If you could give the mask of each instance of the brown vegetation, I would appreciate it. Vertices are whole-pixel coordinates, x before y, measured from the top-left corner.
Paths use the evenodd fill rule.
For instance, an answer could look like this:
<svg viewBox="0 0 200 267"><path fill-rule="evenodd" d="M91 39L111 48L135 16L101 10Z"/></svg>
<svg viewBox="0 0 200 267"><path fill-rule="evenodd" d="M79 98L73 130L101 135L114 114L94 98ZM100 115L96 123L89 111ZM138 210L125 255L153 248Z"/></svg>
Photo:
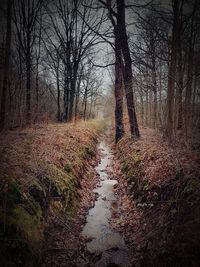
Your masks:
<svg viewBox="0 0 200 267"><path fill-rule="evenodd" d="M11 131L6 132L1 135L1 147L0 154L1 161L0 202L0 211L1 215L0 230L1 240L0 244L1 250L1 260L6 267L10 264L27 263L31 266L37 263L41 262L44 241L47 242L43 250L48 251L48 241L51 236L48 228L50 227L55 234L57 230L57 225L62 229L69 228L68 223L72 229L74 215L77 215L80 199L82 207L90 204L92 194L91 190L92 184L90 178L95 179L94 170L92 172L91 164L94 165L90 160L96 156L96 149L97 135L104 127L102 123L98 122L91 122L89 123L80 123L76 125L52 124L45 126L38 125L37 127ZM52 241L51 246L57 246Z"/></svg>
<svg viewBox="0 0 200 267"><path fill-rule="evenodd" d="M119 165L115 165L117 169L121 168L122 174L119 179L119 183L117 191L121 198L121 218L115 222L115 226L124 231L133 253L133 263L137 266L199 266L200 260L199 256L200 224L199 218L200 214L199 206L200 202L199 188L200 166L200 145L196 136L191 139L190 147L186 147L181 136L178 137L180 141L176 146L172 147L164 140L160 133L152 129L146 128L141 129L142 139L135 141L126 136L117 144L116 156L119 160Z"/></svg>

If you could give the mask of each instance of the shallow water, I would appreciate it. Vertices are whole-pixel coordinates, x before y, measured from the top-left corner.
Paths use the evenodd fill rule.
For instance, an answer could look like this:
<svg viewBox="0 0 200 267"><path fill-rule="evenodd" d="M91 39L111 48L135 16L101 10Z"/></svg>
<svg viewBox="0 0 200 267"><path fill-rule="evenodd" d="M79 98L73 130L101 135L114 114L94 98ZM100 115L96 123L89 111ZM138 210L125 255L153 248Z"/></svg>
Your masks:
<svg viewBox="0 0 200 267"><path fill-rule="evenodd" d="M99 147L101 158L100 162L96 168L96 170L100 177L100 184L94 191L98 197L93 208L90 209L87 217L87 221L84 227L82 232L82 236L90 240L86 245L87 250L91 253L101 254L102 256L100 260L96 263L96 267L102 267L107 266L112 263L118 264L116 266L124 267L129 266L128 250L126 246L123 238L121 234L112 228L109 222L111 218L113 212L117 212L117 199L114 193L113 186L117 184L117 180L113 179L112 174L112 169L111 164L113 156L108 146L105 142L101 142Z"/></svg>

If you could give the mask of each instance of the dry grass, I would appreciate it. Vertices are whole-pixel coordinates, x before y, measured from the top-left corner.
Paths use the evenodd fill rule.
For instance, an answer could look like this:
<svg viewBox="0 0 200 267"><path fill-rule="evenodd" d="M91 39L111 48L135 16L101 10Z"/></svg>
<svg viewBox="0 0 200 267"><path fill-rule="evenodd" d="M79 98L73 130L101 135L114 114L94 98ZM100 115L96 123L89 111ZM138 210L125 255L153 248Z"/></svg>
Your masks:
<svg viewBox="0 0 200 267"><path fill-rule="evenodd" d="M0 257L4 257L5 264L9 265L7 261L13 251L14 246L15 256L11 258L14 261L25 261L29 260L38 262L41 251L41 244L44 240L44 231L47 225L51 220L52 216L58 219L67 225L66 216L72 216L76 213L80 196L81 181L82 176L86 175L89 162L96 154L96 145L98 136L105 126L104 122L96 121L84 122L65 124L36 125L30 128L12 130L4 132L0 135L0 213L1 217L0 224L0 234L1 240L0 245L1 253ZM17 240L14 245L9 242L9 239ZM34 238L30 235L34 231ZM35 259L31 258L35 255Z"/></svg>
<svg viewBox="0 0 200 267"><path fill-rule="evenodd" d="M199 266L200 262L198 251L200 250L200 208L200 148L198 139L194 140L188 145L184 145L184 140L180 135L178 142L173 146L168 143L159 132L148 128L143 128L141 131L141 139L137 141L127 136L118 143L116 154L125 177L121 176L118 191L121 195L122 205L122 211L124 219L117 225L126 232L127 237L132 244L134 263L138 266L172 266ZM125 195L128 190L129 194Z"/></svg>

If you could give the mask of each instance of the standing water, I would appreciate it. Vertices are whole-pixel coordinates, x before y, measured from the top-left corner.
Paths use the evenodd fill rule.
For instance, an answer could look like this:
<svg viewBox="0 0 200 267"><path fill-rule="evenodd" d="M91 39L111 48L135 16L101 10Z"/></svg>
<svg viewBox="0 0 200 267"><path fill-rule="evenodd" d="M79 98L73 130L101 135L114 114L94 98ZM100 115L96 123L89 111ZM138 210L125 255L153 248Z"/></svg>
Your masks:
<svg viewBox="0 0 200 267"><path fill-rule="evenodd" d="M113 174L112 173L111 163L113 156L108 146L105 142L101 142L99 146L101 160L99 164L96 168L96 170L100 177L100 185L94 191L98 197L93 208L91 208L88 215L86 224L83 229L82 234L83 237L91 241L87 242L86 247L90 253L94 253L98 255L102 255L100 260L95 264L95 267L117 266L126 267L130 265L128 254L128 250L123 239L122 235L111 227L110 223L112 212L117 211L117 200L113 188L116 183L117 185L117 180L111 179L113 178L109 176Z"/></svg>

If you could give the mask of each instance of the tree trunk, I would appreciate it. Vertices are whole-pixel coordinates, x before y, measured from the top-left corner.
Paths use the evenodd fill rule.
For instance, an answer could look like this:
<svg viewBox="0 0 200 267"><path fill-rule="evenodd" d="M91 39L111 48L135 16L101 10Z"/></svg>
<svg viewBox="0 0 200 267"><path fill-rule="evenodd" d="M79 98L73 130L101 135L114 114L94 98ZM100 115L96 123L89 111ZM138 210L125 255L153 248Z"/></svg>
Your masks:
<svg viewBox="0 0 200 267"><path fill-rule="evenodd" d="M39 33L39 37L38 35L39 39L38 46L38 55L36 57L36 113L35 120L38 121L39 113L39 62L41 54L41 41L42 35L41 37L42 33L42 17L40 13Z"/></svg>
<svg viewBox="0 0 200 267"><path fill-rule="evenodd" d="M84 107L83 114L84 122L86 120L86 116L87 106L87 97L84 101Z"/></svg>
<svg viewBox="0 0 200 267"><path fill-rule="evenodd" d="M56 77L57 89L57 120L60 121L61 121L61 117L60 104L60 88L59 73L59 69L57 69Z"/></svg>
<svg viewBox="0 0 200 267"><path fill-rule="evenodd" d="M149 94L149 109L148 110L149 114L148 118L149 116L148 122L148 126L151 127L152 127L152 115L153 111L151 110L153 110L152 106L153 108L152 102L153 104L153 93L151 88L150 87Z"/></svg>
<svg viewBox="0 0 200 267"><path fill-rule="evenodd" d="M149 122L149 99L148 90L146 90L146 95L145 93L146 98L145 96L146 100L145 115L145 125L148 126Z"/></svg>
<svg viewBox="0 0 200 267"><path fill-rule="evenodd" d="M178 49L177 44L178 44L177 40L179 32L179 24L178 26L179 20L179 8L180 0L172 0L173 2L173 24L172 35L171 54L171 58L168 75L168 81L167 102L167 116L166 129L167 137L171 140L173 139L174 119L173 120L174 108L174 101L175 81L176 77L177 57L177 53Z"/></svg>
<svg viewBox="0 0 200 267"><path fill-rule="evenodd" d="M83 69L83 67L80 72L80 76L78 81L76 93L75 102L75 120L77 120L78 116L78 107L79 103L80 91L80 87L82 75Z"/></svg>
<svg viewBox="0 0 200 267"><path fill-rule="evenodd" d="M193 70L194 52L195 37L194 26L194 19L196 8L197 1L195 1L194 7L191 20L190 38L189 43L188 59L187 74L187 82L185 100L185 121L184 125L185 127L185 131L186 139L189 131L191 127L191 106L192 94L193 76Z"/></svg>
<svg viewBox="0 0 200 267"><path fill-rule="evenodd" d="M70 99L69 92L69 81L68 74L66 70L66 65L65 67L64 82L64 118L66 122L69 120L69 97Z"/></svg>
<svg viewBox="0 0 200 267"><path fill-rule="evenodd" d="M177 129L181 129L182 127L182 120L183 122L182 113L182 101L183 83L183 78L184 74L183 72L183 68L182 63L183 65L182 58L182 46L180 43L179 50L179 58L178 75L179 75L178 79L177 94L176 99L177 105L176 103L177 111L175 117L176 115L176 121L175 119Z"/></svg>
<svg viewBox="0 0 200 267"><path fill-rule="evenodd" d="M175 103L174 122L174 131L176 132L177 129L181 129L182 127L182 100L183 84L184 72L183 53L182 42L181 37L183 24L182 21L183 5L182 3L180 11L180 15L178 18L178 23L179 29L178 27L179 33L177 39L177 45L178 49L177 56L178 57L177 62L178 66L177 67L177 77L178 83L176 87Z"/></svg>
<svg viewBox="0 0 200 267"><path fill-rule="evenodd" d="M192 118L193 118L192 122L195 127L197 126L195 124L196 120L196 99L198 87L197 87L198 71L198 66L199 65L195 64L194 80L193 89L192 105Z"/></svg>
<svg viewBox="0 0 200 267"><path fill-rule="evenodd" d="M10 57L11 43L11 30L12 22L11 24L12 8L12 0L8 0L7 3L7 26L6 24L7 29L6 36L5 53L5 57L3 74L3 78L2 93L1 101L0 120L0 130L4 129L5 123L6 103L6 99L8 88L8 82L9 64Z"/></svg>
<svg viewBox="0 0 200 267"><path fill-rule="evenodd" d="M75 71L74 75L71 81L70 94L70 98L69 113L69 121L71 121L73 117L74 103L75 96L76 92L76 87L77 75L77 71Z"/></svg>
<svg viewBox="0 0 200 267"><path fill-rule="evenodd" d="M152 75L153 91L153 116L152 125L154 129L156 128L157 124L157 88L156 73L156 69L155 62L153 59L153 66Z"/></svg>
<svg viewBox="0 0 200 267"><path fill-rule="evenodd" d="M125 4L124 0L117 0L117 24L118 26L121 45L125 66L124 71L124 80L125 90L127 105L129 120L131 135L137 137L141 136L140 135L137 120L135 109L134 99L133 92L132 68L132 62L128 43L128 39L126 30L125 17Z"/></svg>
<svg viewBox="0 0 200 267"><path fill-rule="evenodd" d="M31 123L31 57L30 46L28 50L27 49L26 62L26 123L29 124ZM30 39L27 36L28 47L30 44L28 40Z"/></svg>
<svg viewBox="0 0 200 267"><path fill-rule="evenodd" d="M115 139L116 143L122 138L124 133L123 116L123 68L122 55L119 37L118 30L119 29L115 28L115 75Z"/></svg>

